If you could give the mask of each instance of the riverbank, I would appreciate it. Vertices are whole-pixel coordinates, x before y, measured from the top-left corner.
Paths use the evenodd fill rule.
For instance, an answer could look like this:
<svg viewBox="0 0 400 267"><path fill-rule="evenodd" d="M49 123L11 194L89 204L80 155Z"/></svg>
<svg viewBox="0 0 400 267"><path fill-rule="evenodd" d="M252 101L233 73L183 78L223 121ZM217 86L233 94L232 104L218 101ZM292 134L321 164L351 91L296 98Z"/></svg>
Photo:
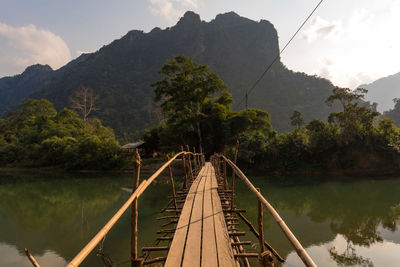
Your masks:
<svg viewBox="0 0 400 267"><path fill-rule="evenodd" d="M0 167L0 172L41 172L48 173L52 172L59 173L132 173L134 169L130 166L127 163L123 168L119 169L103 170L99 169L83 170L68 170L61 168L57 166L28 168L26 167ZM142 159L141 172L142 175L151 175L161 167L167 160L163 158L148 158L148 159ZM182 160L178 159L171 164L172 170L174 175L183 175L182 164Z"/></svg>
<svg viewBox="0 0 400 267"><path fill-rule="evenodd" d="M257 176L263 175L264 176L324 176L333 177L338 176L361 177L383 177L381 176L391 177L400 176L400 169L372 169L374 168L366 169L334 169L328 170L312 169L290 170L291 171L283 170L277 170L271 171L265 170L261 171L255 168L255 166L242 166L238 165L246 175ZM40 167L34 168L12 167L6 167L0 168L0 172L38 172L75 173L132 173L134 169L133 169L128 162L122 169L102 170L68 170L58 167ZM162 166L167 160L164 158L146 158L142 160L141 175L150 176ZM172 168L173 174L181 176L184 175L181 159L178 159L171 164ZM228 175L231 176L231 171L228 166Z"/></svg>

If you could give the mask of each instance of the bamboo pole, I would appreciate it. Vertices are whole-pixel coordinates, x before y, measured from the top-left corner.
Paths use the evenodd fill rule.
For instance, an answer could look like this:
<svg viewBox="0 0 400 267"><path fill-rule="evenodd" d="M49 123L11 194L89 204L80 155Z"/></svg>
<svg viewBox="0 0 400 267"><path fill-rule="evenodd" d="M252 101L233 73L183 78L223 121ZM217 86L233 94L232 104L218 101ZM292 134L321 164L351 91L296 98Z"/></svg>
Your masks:
<svg viewBox="0 0 400 267"><path fill-rule="evenodd" d="M258 219L259 237L258 235L260 250L260 255L259 259L260 263L260 266L265 267L273 267L274 265L272 256L270 251L266 251L264 247L265 242L264 238L263 225L263 208L262 203L258 200L257 199L258 205ZM257 191L260 192L260 188L257 188Z"/></svg>
<svg viewBox="0 0 400 267"><path fill-rule="evenodd" d="M234 197L235 181L235 173L236 172L232 171L231 188L232 192L231 199L231 210L233 210L234 206ZM239 145L239 140L237 139L235 148L234 157L234 164L236 165L237 160L237 156Z"/></svg>
<svg viewBox="0 0 400 267"><path fill-rule="evenodd" d="M195 147L193 147L193 154L194 152L193 158L195 173L197 174L198 171L197 156Z"/></svg>
<svg viewBox="0 0 400 267"><path fill-rule="evenodd" d="M34 267L40 267L40 266L36 260L33 256L26 247L25 249L24 247L24 250L29 260Z"/></svg>
<svg viewBox="0 0 400 267"><path fill-rule="evenodd" d="M131 253L130 251L131 257L131 267L138 267L142 266L143 259L138 259L138 249L137 245L138 241L138 197L132 202L131 213ZM138 188L139 184L140 176L141 158L137 148L135 154L132 160L132 164L134 165L134 171L133 192Z"/></svg>
<svg viewBox="0 0 400 267"><path fill-rule="evenodd" d="M225 188L225 190L229 190L228 189L227 174L226 161L223 161L223 176Z"/></svg>
<svg viewBox="0 0 400 267"><path fill-rule="evenodd" d="M188 155L189 169L191 181L195 180L194 179L192 167L191 160L191 153L188 153ZM187 151L188 152L190 152L189 145L186 145Z"/></svg>
<svg viewBox="0 0 400 267"><path fill-rule="evenodd" d="M178 156L188 154L187 152L180 152L173 157L161 167L151 176L147 180L143 180L140 184L138 188L133 192L131 196L117 212L107 223L96 235L74 258L66 267L72 267L79 266L81 263L87 256L104 237L122 215L131 205L134 200L144 192L147 188Z"/></svg>
<svg viewBox="0 0 400 267"><path fill-rule="evenodd" d="M185 176L184 180L183 189L185 189L185 191L188 187L188 175L186 165L186 157L184 153L182 156L183 165ZM183 147L182 145L181 148L181 152L184 152Z"/></svg>
<svg viewBox="0 0 400 267"><path fill-rule="evenodd" d="M176 199L175 186L174 184L172 170L171 165L168 165L169 169L169 174L171 185L172 191L172 195L175 209L178 214L178 208ZM169 161L169 156L168 159Z"/></svg>
<svg viewBox="0 0 400 267"><path fill-rule="evenodd" d="M148 181L144 179L139 186L125 203L111 219L107 223L96 235L75 257L66 267L71 267L78 266L103 238L117 221L126 210L130 207L132 203L137 197L139 195L143 192Z"/></svg>
<svg viewBox="0 0 400 267"><path fill-rule="evenodd" d="M276 222L290 242L303 262L307 266L314 267L316 265L297 239L294 235L280 216L268 201L258 192L254 186L238 167L231 161L224 156L222 154L221 156L231 167L236 173L245 183L257 198L266 208L270 213Z"/></svg>
<svg viewBox="0 0 400 267"><path fill-rule="evenodd" d="M243 221L249 228L250 231L258 238L259 238L259 234L258 232L248 219L240 212L236 212L236 213ZM279 254L268 242L264 240L264 246L276 257L279 262L285 262L285 261Z"/></svg>
<svg viewBox="0 0 400 267"><path fill-rule="evenodd" d="M264 242L263 223L263 208L261 202L258 200L257 199L258 205L258 225L259 237L260 255L262 255L264 251ZM266 267L266 265L264 260L261 256L259 259L260 263L260 266L265 267ZM258 192L260 192L260 188L256 188Z"/></svg>

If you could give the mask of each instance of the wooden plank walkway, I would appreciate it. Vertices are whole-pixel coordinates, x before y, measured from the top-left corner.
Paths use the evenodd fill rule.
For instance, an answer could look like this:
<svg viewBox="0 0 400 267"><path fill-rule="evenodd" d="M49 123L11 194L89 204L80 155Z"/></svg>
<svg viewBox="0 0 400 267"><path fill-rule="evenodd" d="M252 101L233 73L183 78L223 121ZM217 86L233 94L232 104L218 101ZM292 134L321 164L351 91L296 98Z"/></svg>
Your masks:
<svg viewBox="0 0 400 267"><path fill-rule="evenodd" d="M193 267L202 266L237 266L234 257L220 199L217 191L218 185L214 169L211 163L207 162L200 171L197 177L192 184L187 195L167 257L165 264L166 267L187 266Z"/></svg>

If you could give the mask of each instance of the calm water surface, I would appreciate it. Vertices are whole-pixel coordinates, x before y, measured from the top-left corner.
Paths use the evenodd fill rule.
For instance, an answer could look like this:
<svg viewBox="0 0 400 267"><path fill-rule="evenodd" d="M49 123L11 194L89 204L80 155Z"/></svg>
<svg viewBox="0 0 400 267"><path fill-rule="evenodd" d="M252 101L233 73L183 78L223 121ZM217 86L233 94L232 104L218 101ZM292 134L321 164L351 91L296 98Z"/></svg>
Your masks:
<svg viewBox="0 0 400 267"><path fill-rule="evenodd" d="M255 177L251 179L278 211L296 236L319 266L400 266L400 178L370 179L306 177ZM123 189L131 186L132 178L128 175L13 173L0 173L0 266L31 266L24 254L23 250L26 246L42 266L64 266L87 243L128 198L129 194ZM161 179L147 190L139 202L140 207L139 228L140 246L152 246L161 223L155 220L159 212L164 206L171 188L166 179ZM104 253L120 266L128 266L130 234L128 211L109 233L104 243ZM283 266L302 266L301 262L270 216L265 212L265 238L288 262ZM257 203L244 185L238 182L236 202L240 208L247 209L246 216L255 223L257 212ZM102 266L102 262L94 251L81 266ZM255 240L250 232L242 240ZM239 225L243 230L248 231L245 225Z"/></svg>

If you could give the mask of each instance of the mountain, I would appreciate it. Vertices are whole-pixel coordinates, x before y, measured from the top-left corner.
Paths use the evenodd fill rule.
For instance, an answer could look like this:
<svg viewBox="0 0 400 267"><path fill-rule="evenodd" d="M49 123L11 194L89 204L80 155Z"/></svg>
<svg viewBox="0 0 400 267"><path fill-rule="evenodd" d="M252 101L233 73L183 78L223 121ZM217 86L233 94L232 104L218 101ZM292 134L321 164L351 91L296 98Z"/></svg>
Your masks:
<svg viewBox="0 0 400 267"><path fill-rule="evenodd" d="M70 105L69 98L82 86L91 87L100 97L97 104L98 109L94 115L100 117L106 125L113 127L118 135L139 136L145 128L157 123L159 118L159 109L154 103L154 94L150 85L159 79L158 72L167 60L182 54L190 57L196 62L208 65L212 71L218 74L227 85L236 103L232 106L237 110L244 108L243 100L245 93L260 76L278 54L279 48L277 31L271 23L265 20L257 22L240 16L232 12L218 15L210 22L201 21L199 15L188 11L175 26L165 29L155 28L148 33L136 30L131 31L121 38L103 47L98 51L88 55L86 59L68 69L60 76L36 91L32 96L39 98L46 98L55 103L57 109ZM331 110L323 103L331 93L333 86L328 80L289 70L278 60L249 96L249 107L266 109L270 114L273 126L280 131L291 130L290 119L293 110L299 110L306 121L316 118L326 119Z"/></svg>
<svg viewBox="0 0 400 267"><path fill-rule="evenodd" d="M0 79L0 113L6 112L7 108L11 108L20 102L24 98L32 93L41 86L45 84L49 83L52 77L53 69L48 65L42 65L38 64L28 67L22 74L11 77L5 77Z"/></svg>
<svg viewBox="0 0 400 267"><path fill-rule="evenodd" d="M69 63L58 70L54 70L48 65L42 65L38 64L27 67L23 73L12 77L5 77L0 79L0 115L2 115L13 108L19 103L43 86L50 83L54 79L60 77L64 71L74 66L85 59L88 55L82 55Z"/></svg>
<svg viewBox="0 0 400 267"><path fill-rule="evenodd" d="M362 88L368 89L368 93L365 98L367 101L379 103L378 104L377 108L379 112L383 112L393 108L395 104L394 105L393 98L400 98L400 71L399 73L382 78L375 81L369 84L365 85L358 86Z"/></svg>

